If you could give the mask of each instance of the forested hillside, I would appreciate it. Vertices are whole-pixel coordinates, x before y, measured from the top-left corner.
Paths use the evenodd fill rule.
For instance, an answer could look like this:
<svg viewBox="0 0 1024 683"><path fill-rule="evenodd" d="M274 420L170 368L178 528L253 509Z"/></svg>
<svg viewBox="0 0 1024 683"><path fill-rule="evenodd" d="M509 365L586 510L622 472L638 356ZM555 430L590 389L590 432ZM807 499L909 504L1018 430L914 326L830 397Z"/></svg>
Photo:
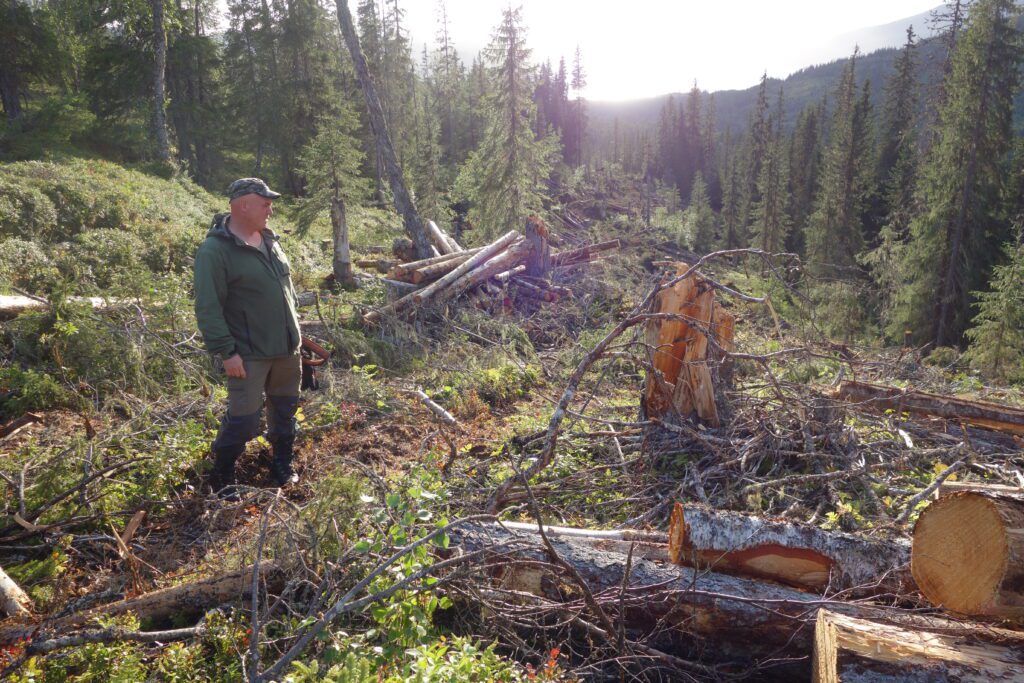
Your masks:
<svg viewBox="0 0 1024 683"><path fill-rule="evenodd" d="M628 681L841 680L855 670L907 680L956 680L966 666L957 649L970 642L971 666L993 680L1013 680L1022 662L1019 520L1024 518L1024 397L1024 160L1021 8L1011 0L948 0L934 18L937 35L778 77L767 74L749 91L683 93L612 105L587 101L587 54L571 43L560 61L536 61L523 9L496 9L488 48L464 62L443 0L434 26L412 25L396 0L0 0L0 611L0 679L16 681ZM303 386L288 447L296 478L277 477L281 418L272 403L233 457L236 478L218 486L218 433L231 420L225 363L199 331L203 239L234 234L212 219L229 208L228 185L251 176L282 195L259 192L275 244L261 251L306 344ZM244 319L245 335L265 324L262 311ZM938 542L949 563L915 547Z"/></svg>

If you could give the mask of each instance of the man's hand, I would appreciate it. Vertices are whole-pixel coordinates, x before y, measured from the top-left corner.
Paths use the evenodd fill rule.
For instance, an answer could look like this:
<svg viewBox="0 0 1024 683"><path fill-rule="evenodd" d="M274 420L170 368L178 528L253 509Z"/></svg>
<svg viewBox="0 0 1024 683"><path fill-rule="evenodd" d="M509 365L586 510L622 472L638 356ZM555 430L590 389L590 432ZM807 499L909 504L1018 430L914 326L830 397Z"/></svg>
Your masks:
<svg viewBox="0 0 1024 683"><path fill-rule="evenodd" d="M245 379L246 377L246 373L243 360L238 353L223 361L223 366L227 376Z"/></svg>

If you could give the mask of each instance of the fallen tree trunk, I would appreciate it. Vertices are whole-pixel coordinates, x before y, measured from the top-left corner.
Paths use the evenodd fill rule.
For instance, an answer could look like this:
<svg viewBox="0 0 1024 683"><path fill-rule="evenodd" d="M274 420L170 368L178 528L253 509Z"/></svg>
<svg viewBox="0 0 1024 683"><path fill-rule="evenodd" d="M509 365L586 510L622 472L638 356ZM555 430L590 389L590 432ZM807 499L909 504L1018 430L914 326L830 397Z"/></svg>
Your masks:
<svg viewBox="0 0 1024 683"><path fill-rule="evenodd" d="M926 416L932 416L1020 436L1024 436L1024 410L1009 407L989 402L974 401L947 396L855 381L846 381L841 384L836 394L838 399L851 403L857 403L876 410L891 410Z"/></svg>
<svg viewBox="0 0 1024 683"><path fill-rule="evenodd" d="M634 556L627 570L626 554L602 551L578 539L552 535L550 542L560 558L571 566L595 598L614 609L623 608L619 616L629 634L665 651L690 647L686 656L700 655L705 662L730 663L740 667L757 665L786 667L773 672L787 680L805 680L811 673L810 658L813 648L812 626L820 601L816 596L771 583L672 565L663 565ZM553 568L544 549L521 547L521 541L532 536L501 529L496 525L475 525L452 530L451 535L456 551L467 552L490 549L493 562L488 573L479 572L474 579L502 590L533 594L555 603L570 604L579 611L579 588ZM955 628L955 622L912 615L897 610L852 603L830 603L837 612L863 619L885 619L913 629L929 626ZM1024 637L1003 630L999 634L1024 645ZM685 634L699 638L681 638Z"/></svg>
<svg viewBox="0 0 1024 683"><path fill-rule="evenodd" d="M999 645L999 637L982 624L973 629L963 624L955 633L941 633L925 630L914 630L840 614L821 608L816 621L812 677L813 683L903 683L909 681L936 683L987 683L991 681L1020 681L1024 665L1024 648Z"/></svg>
<svg viewBox="0 0 1024 683"><path fill-rule="evenodd" d="M507 251L497 255L478 268L468 272L446 289L442 289L435 297L434 301L454 299L470 289L485 282L496 275L523 261L530 254L531 245L525 242L518 242L509 247Z"/></svg>
<svg viewBox="0 0 1024 683"><path fill-rule="evenodd" d="M357 78L362 90L367 106L367 110L379 157L386 169L396 211L402 216L405 229L415 246L418 255L422 258L430 256L430 240L421 217L417 211L412 197L408 190L387 128L385 114L371 77L365 58L362 53L346 0L335 0L336 12L344 41L351 55Z"/></svg>
<svg viewBox="0 0 1024 683"><path fill-rule="evenodd" d="M458 253L458 250L453 248L447 237L434 221L428 220L426 223L432 241L434 245L442 255Z"/></svg>
<svg viewBox="0 0 1024 683"><path fill-rule="evenodd" d="M487 247L478 247L461 252L434 257L396 265L388 274L392 277L399 277L404 276L424 267L464 257L467 254L474 254L482 250Z"/></svg>
<svg viewBox="0 0 1024 683"><path fill-rule="evenodd" d="M47 301L20 295L0 295L0 320L5 320L13 318L27 311L41 311L50 309L50 303ZM102 309L124 303L121 301L104 299L100 297L68 297L68 301L75 304L87 304L95 310Z"/></svg>
<svg viewBox="0 0 1024 683"><path fill-rule="evenodd" d="M1017 496L1010 497L975 491L961 491L942 497L921 512L913 531L912 573L923 595L931 603L962 614L1018 619L1024 618L1024 500Z"/></svg>
<svg viewBox="0 0 1024 683"><path fill-rule="evenodd" d="M551 266L559 266L578 263L588 260L594 255L602 252L619 249L621 245L620 240L616 239L599 243L588 245L580 248L558 252L551 255L550 260Z"/></svg>
<svg viewBox="0 0 1024 683"><path fill-rule="evenodd" d="M668 538L670 557L674 563L697 568L772 580L796 587L814 591L858 589L858 594L890 592L900 594L913 588L908 569L911 547L905 542L868 540L849 534L823 531L819 528L735 513L677 504L672 511Z"/></svg>
<svg viewBox="0 0 1024 683"><path fill-rule="evenodd" d="M981 482L950 481L946 479L936 492L936 499L958 492L967 491L986 493L997 496L1010 497L1019 497L1024 498L1024 487L1016 486L1011 486Z"/></svg>
<svg viewBox="0 0 1024 683"><path fill-rule="evenodd" d="M418 284L442 277L467 261L472 258L472 254L467 252L452 254L453 258L437 263L422 267L414 271L407 276L411 282Z"/></svg>
<svg viewBox="0 0 1024 683"><path fill-rule="evenodd" d="M493 256L501 252L520 237L516 231L511 231L505 235L475 254L469 259L439 280L424 288L411 293L386 305L364 315L363 319L366 324L376 324L387 313L397 313L413 303L420 303L426 294L435 292L448 286L462 275Z"/></svg>
<svg viewBox="0 0 1024 683"><path fill-rule="evenodd" d="M251 596L253 568L248 567L203 580L153 591L139 596L100 606L57 619L37 624L18 623L0 629L0 644L8 644L21 638L28 637L40 630L57 632L82 625L97 617L132 613L143 619L162 619L177 613L191 610L202 611L230 601ZM261 565L261 577L268 589L277 590L283 587L287 577L279 564L264 561Z"/></svg>
<svg viewBox="0 0 1024 683"><path fill-rule="evenodd" d="M396 264L396 262L392 260L378 259L358 259L355 264L362 268L371 268L376 270L382 274L387 274Z"/></svg>
<svg viewBox="0 0 1024 683"><path fill-rule="evenodd" d="M10 617L19 617L28 616L32 607L32 601L20 586L0 567L0 600L4 613Z"/></svg>
<svg viewBox="0 0 1024 683"><path fill-rule="evenodd" d="M597 550L620 553L624 555L632 552L634 557L661 562L670 562L667 534L635 530L596 530L544 525L544 532L550 538L565 538L587 545ZM518 532L540 535L537 523L500 522L504 528Z"/></svg>

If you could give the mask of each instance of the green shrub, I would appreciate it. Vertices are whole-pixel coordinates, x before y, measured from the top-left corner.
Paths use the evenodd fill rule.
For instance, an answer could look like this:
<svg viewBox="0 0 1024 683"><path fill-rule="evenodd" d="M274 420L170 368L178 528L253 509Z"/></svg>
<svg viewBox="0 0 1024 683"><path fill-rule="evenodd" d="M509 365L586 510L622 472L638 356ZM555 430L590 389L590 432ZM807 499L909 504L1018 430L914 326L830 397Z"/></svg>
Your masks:
<svg viewBox="0 0 1024 683"><path fill-rule="evenodd" d="M81 406L81 399L67 389L56 379L48 374L29 369L24 371L14 367L0 368L0 417L13 417L28 411L65 407L73 408Z"/></svg>
<svg viewBox="0 0 1024 683"><path fill-rule="evenodd" d="M16 287L35 292L51 289L59 274L58 268L45 249L35 242L19 238L11 238L0 241L0 287Z"/></svg>
<svg viewBox="0 0 1024 683"><path fill-rule="evenodd" d="M0 177L0 236L17 237L33 240L49 240L57 228L58 216L53 202L38 188L20 183L16 180Z"/></svg>
<svg viewBox="0 0 1024 683"><path fill-rule="evenodd" d="M539 372L531 366L520 367L513 364L506 364L498 367L484 370L475 377L475 390L478 396L492 407L504 407L525 396L539 382Z"/></svg>
<svg viewBox="0 0 1024 683"><path fill-rule="evenodd" d="M949 368L953 366L958 362L960 355L958 351L951 347L944 347L940 346L935 348L923 361L924 364L932 367Z"/></svg>

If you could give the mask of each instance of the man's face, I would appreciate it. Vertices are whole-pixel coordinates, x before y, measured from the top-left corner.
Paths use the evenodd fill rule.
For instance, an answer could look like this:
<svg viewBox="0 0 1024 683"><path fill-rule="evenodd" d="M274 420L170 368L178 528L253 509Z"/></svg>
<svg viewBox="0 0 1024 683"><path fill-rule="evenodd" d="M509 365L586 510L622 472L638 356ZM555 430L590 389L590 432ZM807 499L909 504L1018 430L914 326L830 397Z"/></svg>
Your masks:
<svg viewBox="0 0 1024 683"><path fill-rule="evenodd" d="M268 221L273 212L272 206L273 200L261 196L256 194L250 194L236 200L241 204L241 208L249 225L257 227L262 230L267 227Z"/></svg>

